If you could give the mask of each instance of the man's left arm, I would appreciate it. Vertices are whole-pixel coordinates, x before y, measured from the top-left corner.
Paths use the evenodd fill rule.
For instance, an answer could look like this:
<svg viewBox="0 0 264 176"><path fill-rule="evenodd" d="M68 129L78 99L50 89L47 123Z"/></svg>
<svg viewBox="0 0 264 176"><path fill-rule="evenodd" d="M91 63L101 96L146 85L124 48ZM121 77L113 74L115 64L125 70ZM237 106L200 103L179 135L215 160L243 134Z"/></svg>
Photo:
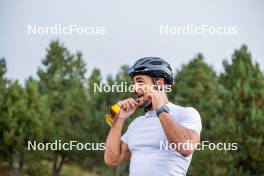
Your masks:
<svg viewBox="0 0 264 176"><path fill-rule="evenodd" d="M162 125L164 132L169 142L172 143L176 144L177 148L177 151L185 157L191 155L194 150L196 145L200 142L200 135L194 130L190 128L185 127L179 123L173 118L171 114L165 112L161 112L159 116L160 121ZM153 109L156 111L159 107L166 105L169 102L166 93L162 91L156 91L154 92L148 93L152 100Z"/></svg>
<svg viewBox="0 0 264 176"><path fill-rule="evenodd" d="M175 121L172 116L168 113L162 112L161 114L160 112L159 118L163 128L165 134L167 138L170 143L175 143L177 147L177 151L185 157L191 155L195 148L195 147L200 140L200 138L199 134L195 131L191 129L185 127ZM187 144L187 148L186 150L186 145L185 146L181 144L186 144Z"/></svg>

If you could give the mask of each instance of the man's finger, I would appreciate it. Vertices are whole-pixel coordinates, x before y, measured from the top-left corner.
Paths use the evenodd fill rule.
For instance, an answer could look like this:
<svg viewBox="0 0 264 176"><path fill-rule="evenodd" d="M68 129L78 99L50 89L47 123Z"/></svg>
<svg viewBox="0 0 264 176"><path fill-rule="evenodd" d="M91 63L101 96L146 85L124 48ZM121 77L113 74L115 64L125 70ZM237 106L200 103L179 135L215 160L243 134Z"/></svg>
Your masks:
<svg viewBox="0 0 264 176"><path fill-rule="evenodd" d="M130 101L130 102L133 108L134 107L138 105L138 104L135 100L131 98Z"/></svg>

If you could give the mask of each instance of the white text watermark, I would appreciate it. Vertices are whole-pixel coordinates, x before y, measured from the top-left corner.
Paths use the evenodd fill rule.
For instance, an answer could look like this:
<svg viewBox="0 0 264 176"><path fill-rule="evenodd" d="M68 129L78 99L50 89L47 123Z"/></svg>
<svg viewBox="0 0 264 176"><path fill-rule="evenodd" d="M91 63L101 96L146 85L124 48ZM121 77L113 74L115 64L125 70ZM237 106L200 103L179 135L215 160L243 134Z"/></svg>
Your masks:
<svg viewBox="0 0 264 176"><path fill-rule="evenodd" d="M98 83L94 83L93 86L93 91L96 92L134 92L135 89L140 89L144 91L142 92L148 92L152 90L161 90L165 92L171 92L172 90L172 89L171 85L165 85L161 86L153 85L142 85L140 86L130 85L126 82L122 82L118 84L109 85L109 84Z"/></svg>
<svg viewBox="0 0 264 176"><path fill-rule="evenodd" d="M105 143L100 143L90 142L84 143L76 141L61 142L63 141L61 140L54 140L56 141L46 143L34 141L28 141L27 146L27 150L37 150L41 151L45 150L60 151L64 151L79 150L77 151L84 150L104 150L105 148Z"/></svg>
<svg viewBox="0 0 264 176"><path fill-rule="evenodd" d="M160 141L160 150L180 150L178 149L185 150L203 150L207 149L212 150L220 150L233 151L238 149L238 143L227 143L223 142L215 143L208 141L202 141L199 143L194 144L192 141L188 141L183 143L170 143L167 141Z"/></svg>
<svg viewBox="0 0 264 176"><path fill-rule="evenodd" d="M179 35L232 35L230 36L239 34L238 33L238 27L236 26L213 26L204 24L202 25L187 24L185 25L174 26L170 25L160 25L159 30L160 35L172 35L170 36Z"/></svg>
<svg viewBox="0 0 264 176"><path fill-rule="evenodd" d="M81 26L74 24L69 25L55 24L50 26L44 25L35 25L29 24L31 25L27 25L27 34L30 35L105 35L106 33L106 27L104 26Z"/></svg>

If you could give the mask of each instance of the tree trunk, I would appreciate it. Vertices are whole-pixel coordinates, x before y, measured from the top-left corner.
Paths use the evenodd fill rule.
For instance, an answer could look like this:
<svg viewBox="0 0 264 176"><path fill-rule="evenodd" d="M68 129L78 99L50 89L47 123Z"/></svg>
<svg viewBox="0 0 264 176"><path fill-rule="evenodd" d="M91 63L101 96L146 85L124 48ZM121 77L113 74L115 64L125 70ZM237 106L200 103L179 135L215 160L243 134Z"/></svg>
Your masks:
<svg viewBox="0 0 264 176"><path fill-rule="evenodd" d="M19 159L18 168L17 169L16 176L21 176L22 174L21 175L23 168L23 157L22 155Z"/></svg>
<svg viewBox="0 0 264 176"><path fill-rule="evenodd" d="M65 157L60 155L56 155L54 160L53 167L52 175L55 176L59 176L60 174L60 172L62 168L62 166L64 162Z"/></svg>
<svg viewBox="0 0 264 176"><path fill-rule="evenodd" d="M8 176L13 176L14 175L14 171L13 158L11 155L8 162Z"/></svg>

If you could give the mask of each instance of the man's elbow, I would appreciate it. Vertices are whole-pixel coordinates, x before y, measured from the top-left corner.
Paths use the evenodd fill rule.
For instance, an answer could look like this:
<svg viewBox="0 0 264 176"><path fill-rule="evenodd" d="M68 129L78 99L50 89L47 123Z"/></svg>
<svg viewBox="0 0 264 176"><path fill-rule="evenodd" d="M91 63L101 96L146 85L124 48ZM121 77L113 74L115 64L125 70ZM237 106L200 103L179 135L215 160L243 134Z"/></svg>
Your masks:
<svg viewBox="0 0 264 176"><path fill-rule="evenodd" d="M193 150L184 150L180 151L180 154L185 157L186 157L190 156L193 152Z"/></svg>
<svg viewBox="0 0 264 176"><path fill-rule="evenodd" d="M115 162L107 160L105 160L105 164L109 166L118 166L119 164L119 162Z"/></svg>
<svg viewBox="0 0 264 176"><path fill-rule="evenodd" d="M175 144L177 148L175 150L183 156L186 157L190 156L193 152L194 150L191 146L191 145L186 146L188 147L183 147L181 144L183 143L171 142L169 142Z"/></svg>
<svg viewBox="0 0 264 176"><path fill-rule="evenodd" d="M105 164L109 166L118 166L119 164L119 160L115 159L112 159L105 156L104 159Z"/></svg>

